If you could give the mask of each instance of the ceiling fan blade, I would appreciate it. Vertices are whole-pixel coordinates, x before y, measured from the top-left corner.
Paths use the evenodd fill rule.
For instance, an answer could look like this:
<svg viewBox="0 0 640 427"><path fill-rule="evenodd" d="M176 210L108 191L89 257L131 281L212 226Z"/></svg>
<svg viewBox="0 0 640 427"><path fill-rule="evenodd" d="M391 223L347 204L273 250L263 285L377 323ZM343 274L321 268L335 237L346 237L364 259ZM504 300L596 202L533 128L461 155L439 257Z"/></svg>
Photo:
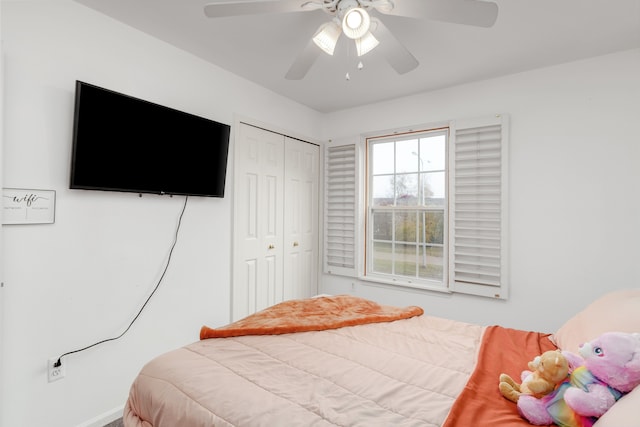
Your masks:
<svg viewBox="0 0 640 427"><path fill-rule="evenodd" d="M309 40L306 46L296 58L285 76L286 80L299 80L303 79L322 51L316 46L313 40Z"/></svg>
<svg viewBox="0 0 640 427"><path fill-rule="evenodd" d="M392 67L400 74L404 74L414 69L419 65L418 61L408 50L388 29L379 19L372 17L371 20L375 27L371 31L380 42L375 51L380 51Z"/></svg>
<svg viewBox="0 0 640 427"><path fill-rule="evenodd" d="M309 10L302 7L306 0L273 0L267 1L257 0L251 1L231 2L226 0L206 4L204 7L204 12L206 16L211 18L228 17L242 15L295 12Z"/></svg>
<svg viewBox="0 0 640 427"><path fill-rule="evenodd" d="M498 12L498 7L496 3L479 0L402 0L393 2L393 8L380 7L378 11L384 14L421 19L425 19L469 25L483 27L489 27L493 26L497 18Z"/></svg>

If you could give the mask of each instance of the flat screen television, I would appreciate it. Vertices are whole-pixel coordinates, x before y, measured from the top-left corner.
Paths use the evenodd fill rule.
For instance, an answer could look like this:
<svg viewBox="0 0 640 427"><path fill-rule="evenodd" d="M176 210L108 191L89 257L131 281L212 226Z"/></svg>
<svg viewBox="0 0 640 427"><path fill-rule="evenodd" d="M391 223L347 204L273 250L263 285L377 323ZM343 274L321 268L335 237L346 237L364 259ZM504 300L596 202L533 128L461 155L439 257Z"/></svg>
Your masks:
<svg viewBox="0 0 640 427"><path fill-rule="evenodd" d="M99 190L158 194L224 197L230 130L230 126L208 119L109 90L77 80L76 85L70 189Z"/></svg>

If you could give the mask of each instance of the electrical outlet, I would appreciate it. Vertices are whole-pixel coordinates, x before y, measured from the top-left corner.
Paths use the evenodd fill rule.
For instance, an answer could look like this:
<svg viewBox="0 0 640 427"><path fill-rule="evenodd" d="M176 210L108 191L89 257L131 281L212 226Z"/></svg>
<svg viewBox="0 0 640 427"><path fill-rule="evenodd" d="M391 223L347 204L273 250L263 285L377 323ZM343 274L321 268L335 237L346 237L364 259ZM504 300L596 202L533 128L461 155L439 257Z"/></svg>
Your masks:
<svg viewBox="0 0 640 427"><path fill-rule="evenodd" d="M59 358L50 358L48 361L48 381L53 382L64 378L65 374L65 365L61 364L59 367L54 366L58 359Z"/></svg>

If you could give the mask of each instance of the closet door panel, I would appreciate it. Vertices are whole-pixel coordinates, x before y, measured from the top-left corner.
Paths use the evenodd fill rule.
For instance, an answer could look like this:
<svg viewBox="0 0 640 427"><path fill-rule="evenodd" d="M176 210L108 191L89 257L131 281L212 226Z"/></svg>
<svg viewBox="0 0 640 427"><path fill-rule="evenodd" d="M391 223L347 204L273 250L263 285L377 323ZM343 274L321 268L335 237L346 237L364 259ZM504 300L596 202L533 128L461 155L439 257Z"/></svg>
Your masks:
<svg viewBox="0 0 640 427"><path fill-rule="evenodd" d="M290 138L285 138L285 219L284 226L285 266L285 293L292 298L302 298L309 297L317 293L318 257L318 198L319 166L319 146Z"/></svg>
<svg viewBox="0 0 640 427"><path fill-rule="evenodd" d="M234 211L232 320L237 320L282 300L283 266L284 161L284 136L248 125L241 124L235 152L234 175Z"/></svg>

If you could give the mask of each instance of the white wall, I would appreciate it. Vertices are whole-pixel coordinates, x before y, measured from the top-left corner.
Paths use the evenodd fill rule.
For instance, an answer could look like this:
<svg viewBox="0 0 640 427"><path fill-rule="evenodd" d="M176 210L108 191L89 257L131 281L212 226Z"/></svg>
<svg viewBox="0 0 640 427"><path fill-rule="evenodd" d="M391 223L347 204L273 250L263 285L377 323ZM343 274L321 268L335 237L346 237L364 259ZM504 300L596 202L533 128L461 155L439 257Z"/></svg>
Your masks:
<svg viewBox="0 0 640 427"><path fill-rule="evenodd" d="M640 49L429 93L327 115L324 139L348 139L362 133L458 118L478 117L499 113L510 114L510 283L510 299L505 301L466 296L414 292L374 286L362 282L324 275L320 291L330 293L352 292L365 297L402 305L416 304L424 307L427 313L461 320L490 324L496 323L518 328L552 332L571 315L609 289L640 287L640 271L637 267L640 254L640 143L638 128L640 113Z"/></svg>
<svg viewBox="0 0 640 427"><path fill-rule="evenodd" d="M1 386L3 397L0 425L5 427L76 426L95 418L98 425L124 404L133 377L147 360L162 352L197 340L201 325L219 326L229 321L230 310L231 196L233 183L228 181L227 198L190 198L172 263L161 287L129 333L124 338L63 359L67 376L58 382L47 383L47 359L121 333L154 287L166 258L184 198L69 190L68 185L75 80L81 80L233 125L238 114L311 138L321 134L319 114L68 0L3 1L1 27L4 55L4 150L3 174L5 187L56 190L57 201L55 225L4 225L4 295ZM227 177L234 175L230 164Z"/></svg>
<svg viewBox="0 0 640 427"><path fill-rule="evenodd" d="M4 285L3 280L4 276L3 259L3 232L1 224L0 226L0 384L4 384L4 311ZM2 188L3 181L2 177L3 147L4 125L3 127L4 113L4 58L2 46L2 37L0 37L0 188ZM4 405L3 388L0 386L0 413L4 412ZM2 34L2 9L0 6L0 34ZM0 210L0 225L2 221L2 213ZM0 199L0 208L3 202ZM2 425L1 420L0 425Z"/></svg>

